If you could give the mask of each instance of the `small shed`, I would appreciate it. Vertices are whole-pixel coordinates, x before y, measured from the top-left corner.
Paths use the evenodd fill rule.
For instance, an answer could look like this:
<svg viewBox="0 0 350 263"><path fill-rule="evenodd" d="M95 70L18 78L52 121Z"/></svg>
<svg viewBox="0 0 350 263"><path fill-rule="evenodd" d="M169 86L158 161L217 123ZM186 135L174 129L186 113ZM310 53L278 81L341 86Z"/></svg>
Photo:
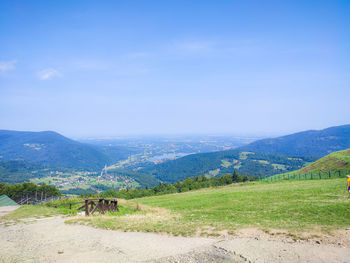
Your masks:
<svg viewBox="0 0 350 263"><path fill-rule="evenodd" d="M3 206L18 206L18 204L13 200L6 195L1 195L0 198L0 207Z"/></svg>

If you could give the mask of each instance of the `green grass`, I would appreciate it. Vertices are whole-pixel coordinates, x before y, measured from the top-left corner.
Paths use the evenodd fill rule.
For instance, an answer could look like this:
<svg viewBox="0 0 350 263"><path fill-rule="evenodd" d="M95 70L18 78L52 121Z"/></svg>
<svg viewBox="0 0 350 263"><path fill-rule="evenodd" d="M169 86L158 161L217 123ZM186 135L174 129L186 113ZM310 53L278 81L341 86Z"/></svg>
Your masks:
<svg viewBox="0 0 350 263"><path fill-rule="evenodd" d="M271 164L274 168L275 169L282 170L286 170L286 165L280 164Z"/></svg>
<svg viewBox="0 0 350 263"><path fill-rule="evenodd" d="M315 180L335 178L345 178L350 174L350 170L333 170L329 171L322 171L310 172L302 173L298 171L293 171L288 173L278 174L266 178L263 180L270 182L278 181L283 180Z"/></svg>
<svg viewBox="0 0 350 263"><path fill-rule="evenodd" d="M346 149L348 150L338 151L330 154L298 170L286 173L280 174L276 174L265 179L268 181L274 181L287 179L291 180L318 179L324 179L332 177L346 177L346 175L350 174L350 149Z"/></svg>
<svg viewBox="0 0 350 263"><path fill-rule="evenodd" d="M230 167L232 164L232 163L225 159L220 161L223 163L220 165L226 168Z"/></svg>
<svg viewBox="0 0 350 263"><path fill-rule="evenodd" d="M336 170L350 170L350 149L346 149L348 150L338 151L330 154L318 160L303 168L298 171L302 173L307 172L323 171Z"/></svg>
<svg viewBox="0 0 350 263"><path fill-rule="evenodd" d="M186 222L198 222L198 224L218 227L224 229L234 229L240 227L252 226L301 230L313 229L317 227L329 227L333 228L350 226L350 200L345 190L345 183L344 179L333 179L331 180L280 182L271 184L265 183L261 183L224 187L216 189L210 189L193 192L155 197L145 198L135 201L154 207L162 207L167 209L182 216L182 220Z"/></svg>
<svg viewBox="0 0 350 263"><path fill-rule="evenodd" d="M76 209L83 205L83 202L78 204L73 204L71 209L69 209L69 205L65 206L64 204L75 203L84 200L80 198L71 198L69 199L64 199L50 202L44 205L23 205L19 208L8 214L4 216L0 217L0 222L17 221L21 220L21 219L49 217L57 215L66 215L73 216L80 212ZM107 212L104 216L110 216L114 217L121 216L126 216L140 211L136 209L133 204L129 204L129 206L118 205L119 212ZM84 211L83 209L79 211ZM55 207L57 204L57 208Z"/></svg>
<svg viewBox="0 0 350 263"><path fill-rule="evenodd" d="M49 207L42 205L38 205L34 206L30 205L22 205L21 207L10 213L0 218L1 221L17 221L21 219L29 218L33 218L48 217L64 213L62 210Z"/></svg>
<svg viewBox="0 0 350 263"><path fill-rule="evenodd" d="M177 235L193 235L197 234L206 235L218 235L223 229L231 233L240 228L253 227L264 229L281 229L296 233L312 231L320 232L326 232L341 228L350 227L350 199L346 191L344 179L330 179L326 180L281 181L273 183L262 182L221 187L183 193L135 199L126 202L127 206L134 207L137 203L141 204L141 211L136 211L134 215L127 217L98 216L86 218L80 218L69 220L72 224L78 222L108 229L119 229L129 231L165 232Z"/></svg>
<svg viewBox="0 0 350 263"><path fill-rule="evenodd" d="M123 201L123 204L119 208L120 212L112 212L101 215L97 214L92 216L86 217L79 216L67 219L65 223L71 224L75 224L77 223L110 230L135 231L163 233L170 233L174 235L181 235L186 236L194 234L196 227L192 224L183 223L178 216L170 213L167 209L157 208L152 208L147 206L141 205L136 209L137 205L133 202L127 201Z"/></svg>
<svg viewBox="0 0 350 263"><path fill-rule="evenodd" d="M65 206L57 206L57 209L53 206L58 205L73 203L82 201L84 199L76 198L68 198L70 199L65 199L53 201L48 203L44 205L23 205L19 208L8 214L4 216L0 217L0 221L17 221L21 219L30 218L50 217L56 215L76 215L79 211L76 209L84 204L83 203L77 204L72 205L72 209L69 209L69 205Z"/></svg>
<svg viewBox="0 0 350 263"><path fill-rule="evenodd" d="M205 189L183 193L143 198L126 201L120 199L120 212L108 213L104 215L94 215L89 217L81 216L67 218L67 223L79 223L107 229L117 229L127 231L162 232L177 235L219 235L224 230L231 233L240 228L255 227L262 229L276 229L285 230L291 233L314 232L327 232L350 227L350 199L345 187L346 183L344 178L322 180L280 181L272 183L262 182L238 184L222 187ZM64 214L68 210L41 206L24 206L5 217L5 219L16 220L27 217L50 216L56 214ZM138 203L140 208L136 209Z"/></svg>

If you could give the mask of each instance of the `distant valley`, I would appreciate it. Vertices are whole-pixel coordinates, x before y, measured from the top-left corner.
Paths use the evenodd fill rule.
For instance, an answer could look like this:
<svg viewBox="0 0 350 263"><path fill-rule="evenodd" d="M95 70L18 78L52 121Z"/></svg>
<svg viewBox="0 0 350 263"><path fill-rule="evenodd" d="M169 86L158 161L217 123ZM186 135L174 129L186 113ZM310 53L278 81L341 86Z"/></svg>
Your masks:
<svg viewBox="0 0 350 263"><path fill-rule="evenodd" d="M217 177L234 171L248 176L265 177L301 169L310 163L327 154L335 151L350 148L350 124L317 131L308 131L270 139L263 139L248 137L212 136L162 137L135 137L125 138L87 139L79 141L72 140L54 132L27 132L0 130L0 181L10 183L29 181L40 183L44 182L55 186L65 193L97 192L112 189L125 189L156 186L159 182L172 183L183 180L187 177L204 175L208 177Z"/></svg>

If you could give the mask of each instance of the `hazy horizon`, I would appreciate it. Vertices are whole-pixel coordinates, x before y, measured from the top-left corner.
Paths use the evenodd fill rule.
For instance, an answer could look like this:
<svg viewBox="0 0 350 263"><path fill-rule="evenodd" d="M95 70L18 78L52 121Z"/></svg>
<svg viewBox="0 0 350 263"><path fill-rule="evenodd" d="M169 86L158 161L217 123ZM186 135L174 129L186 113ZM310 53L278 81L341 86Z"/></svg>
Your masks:
<svg viewBox="0 0 350 263"><path fill-rule="evenodd" d="M56 1L0 1L0 12L0 129L37 131L51 130L73 138L138 135L223 135L278 136L306 130L326 128L350 123L348 102L350 97L350 1L219 1L146 1L142 2L118 1Z"/></svg>
<svg viewBox="0 0 350 263"><path fill-rule="evenodd" d="M348 125L350 124L342 124L328 127L324 127L319 129L312 129L298 130L285 133L271 132L265 132L263 131L259 133L245 132L247 133L142 133L138 133L110 134L68 134L55 130L31 130L27 129L23 130L13 130L11 131L30 132L46 132L50 131L59 133L64 136L76 140L114 140L135 139L146 138L144 139L157 138L157 139L164 138L182 138L180 139L189 138L198 138L211 137L250 138L262 139L265 138L272 138L289 135L302 132L313 130L321 130L333 127ZM0 128L0 130L11 130L11 129Z"/></svg>

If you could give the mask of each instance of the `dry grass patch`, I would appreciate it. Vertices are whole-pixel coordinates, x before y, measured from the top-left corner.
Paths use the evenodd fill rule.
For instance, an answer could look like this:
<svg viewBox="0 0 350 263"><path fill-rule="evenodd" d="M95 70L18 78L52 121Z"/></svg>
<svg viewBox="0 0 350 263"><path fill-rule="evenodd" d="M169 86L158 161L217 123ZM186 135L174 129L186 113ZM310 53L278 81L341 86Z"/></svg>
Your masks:
<svg viewBox="0 0 350 263"><path fill-rule="evenodd" d="M120 207L120 212L107 213L104 215L97 214L88 217L84 216L77 216L69 218L65 222L69 224L81 224L109 230L133 231L142 232L148 232L163 233L186 236L193 235L195 231L193 224L183 223L180 215L173 213L167 209L158 207L154 208L146 205L139 205L137 206L133 203L123 200Z"/></svg>

